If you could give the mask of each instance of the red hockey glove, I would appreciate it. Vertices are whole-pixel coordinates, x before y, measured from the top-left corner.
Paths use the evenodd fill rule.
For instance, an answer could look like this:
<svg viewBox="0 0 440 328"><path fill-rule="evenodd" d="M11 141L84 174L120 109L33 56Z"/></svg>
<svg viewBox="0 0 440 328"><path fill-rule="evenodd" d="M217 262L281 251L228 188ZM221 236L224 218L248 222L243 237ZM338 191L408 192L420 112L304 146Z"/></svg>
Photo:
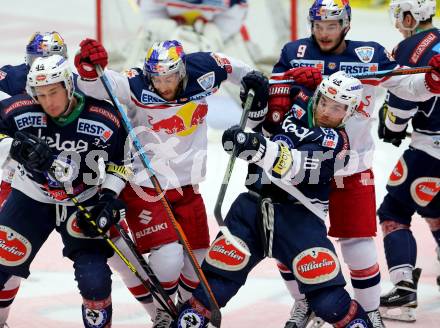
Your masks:
<svg viewBox="0 0 440 328"><path fill-rule="evenodd" d="M74 63L80 76L86 79L96 79L98 75L95 68L96 65L100 65L103 69L107 66L108 62L108 57L107 53L105 49L100 42L92 39L84 39L80 44L80 48L79 52L75 55Z"/></svg>
<svg viewBox="0 0 440 328"><path fill-rule="evenodd" d="M281 122L284 117L285 113L289 110L291 105L290 92L291 84L274 84L269 87L268 113L266 116L266 121L277 124Z"/></svg>
<svg viewBox="0 0 440 328"><path fill-rule="evenodd" d="M432 57L429 62L428 65L434 67L432 68L434 69L427 73L425 73L425 82L429 91L433 93L440 93L440 54L439 54Z"/></svg>
<svg viewBox="0 0 440 328"><path fill-rule="evenodd" d="M321 70L314 67L299 67L297 68L293 68L289 70L284 73L284 79L293 79L297 85L304 86L312 90L316 89L316 87L322 82L322 77Z"/></svg>

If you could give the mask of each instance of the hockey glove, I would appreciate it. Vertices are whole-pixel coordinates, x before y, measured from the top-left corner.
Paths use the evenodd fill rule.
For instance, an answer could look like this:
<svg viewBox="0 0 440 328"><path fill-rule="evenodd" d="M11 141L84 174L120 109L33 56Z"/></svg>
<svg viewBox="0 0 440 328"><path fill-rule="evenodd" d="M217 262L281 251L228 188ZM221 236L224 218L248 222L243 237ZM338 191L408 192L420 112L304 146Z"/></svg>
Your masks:
<svg viewBox="0 0 440 328"><path fill-rule="evenodd" d="M98 78L98 74L95 68L96 64L97 65L101 66L103 70L108 64L108 55L105 49L100 42L92 39L84 39L80 44L80 49L76 55L74 61L75 66L79 74L82 78L92 80Z"/></svg>
<svg viewBox="0 0 440 328"><path fill-rule="evenodd" d="M322 80L322 74L320 69L313 67L300 67L296 68L292 68L284 73L283 79L293 79L296 85L300 85L312 90L315 90Z"/></svg>
<svg viewBox="0 0 440 328"><path fill-rule="evenodd" d="M233 155L245 160L251 163L254 163L260 160L264 157L266 150L266 140L261 134L257 133L251 133L245 132L238 126L234 126L224 131L222 138L222 144L224 149L227 153L232 154L233 147L235 147L235 152Z"/></svg>
<svg viewBox="0 0 440 328"><path fill-rule="evenodd" d="M385 123L387 115L389 115L388 104L385 102L382 106L379 111L378 137L384 141L384 142L393 144L394 146L399 147L402 141L406 136L406 128L402 131L396 132L391 130L387 127Z"/></svg>
<svg viewBox="0 0 440 328"><path fill-rule="evenodd" d="M250 89L254 90L255 94L251 107L249 114L249 118L257 121L262 119L266 114L266 109L268 98L268 80L266 76L260 72L256 71L252 71L243 77L241 82L240 97L243 107Z"/></svg>
<svg viewBox="0 0 440 328"><path fill-rule="evenodd" d="M28 170L42 172L49 170L54 159L52 151L45 141L29 133L17 131L14 136L14 139L11 145L10 152L10 157L23 165Z"/></svg>
<svg viewBox="0 0 440 328"><path fill-rule="evenodd" d="M433 56L428 63L428 65L433 67L433 69L429 72L425 73L425 82L428 89L430 91L433 93L440 93L440 54L436 54L438 55Z"/></svg>
<svg viewBox="0 0 440 328"><path fill-rule="evenodd" d="M84 235L88 237L93 238L106 234L113 224L117 223L121 220L125 219L125 206L124 202L116 198L115 197L115 193L109 190L104 189L100 196L97 204L88 212L91 214L91 218L87 218L85 213L78 210L76 215L78 228L79 227Z"/></svg>

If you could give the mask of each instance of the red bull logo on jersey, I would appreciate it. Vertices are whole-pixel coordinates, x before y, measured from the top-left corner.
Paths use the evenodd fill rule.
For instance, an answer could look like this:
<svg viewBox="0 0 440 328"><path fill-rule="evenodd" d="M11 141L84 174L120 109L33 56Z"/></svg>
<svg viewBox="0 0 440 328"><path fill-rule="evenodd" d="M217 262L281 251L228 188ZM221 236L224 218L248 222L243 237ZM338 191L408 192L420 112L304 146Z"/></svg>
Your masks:
<svg viewBox="0 0 440 328"><path fill-rule="evenodd" d="M0 81L6 78L7 74L6 72L0 70Z"/></svg>
<svg viewBox="0 0 440 328"><path fill-rule="evenodd" d="M415 180L411 185L410 189L411 195L415 202L420 206L424 207L428 205L438 193L440 190L440 178L426 177L422 177Z"/></svg>
<svg viewBox="0 0 440 328"><path fill-rule="evenodd" d="M46 127L47 125L47 117L45 113L37 112L28 112L14 117L15 122L18 129L19 130L26 129L24 128L31 127Z"/></svg>
<svg viewBox="0 0 440 328"><path fill-rule="evenodd" d="M294 59L290 61L290 63L293 68L302 67L314 67L321 70L321 73L324 73L325 63L325 61L321 60L310 60L298 59Z"/></svg>
<svg viewBox="0 0 440 328"><path fill-rule="evenodd" d="M26 261L31 254L32 246L28 239L23 236L12 229L6 226L0 225L0 264L7 266L16 266L20 265Z"/></svg>
<svg viewBox="0 0 440 328"><path fill-rule="evenodd" d="M218 268L225 270L232 271L238 271L244 268L248 264L249 260L249 256L241 252L233 245L222 235L215 240L210 248L206 257L206 261L211 265ZM238 242L247 250L249 249L245 242L239 238L235 237Z"/></svg>
<svg viewBox="0 0 440 328"><path fill-rule="evenodd" d="M308 284L317 284L329 281L337 276L340 270L340 264L335 254L329 249L321 247L316 247L305 250L296 256L293 261L293 268L296 278L302 282Z"/></svg>
<svg viewBox="0 0 440 328"><path fill-rule="evenodd" d="M378 71L378 64L376 63L369 63L349 62L341 62L340 65L340 70L345 72L348 74L358 74L363 73L374 72Z"/></svg>
<svg viewBox="0 0 440 328"><path fill-rule="evenodd" d="M208 110L207 104L199 104L194 102L190 102L185 104L173 115L164 119L153 122L153 118L151 116L149 119L150 129L156 132L163 132L171 135L186 136L191 135L197 129L198 125L203 123L207 114Z"/></svg>
<svg viewBox="0 0 440 328"><path fill-rule="evenodd" d="M401 184L406 180L408 173L408 169L405 160L401 158L393 169L391 173L388 181L388 185L393 186L397 186Z"/></svg>

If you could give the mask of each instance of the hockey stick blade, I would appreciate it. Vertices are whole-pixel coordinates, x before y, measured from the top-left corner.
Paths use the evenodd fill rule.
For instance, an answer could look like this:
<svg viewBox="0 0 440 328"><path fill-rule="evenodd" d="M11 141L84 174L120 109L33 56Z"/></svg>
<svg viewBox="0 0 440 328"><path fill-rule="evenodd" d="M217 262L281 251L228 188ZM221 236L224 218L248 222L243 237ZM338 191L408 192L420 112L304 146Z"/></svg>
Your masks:
<svg viewBox="0 0 440 328"><path fill-rule="evenodd" d="M366 72L362 73L350 74L351 76L359 79L368 78L379 78L387 76L407 75L416 74L427 73L434 69L430 66L424 66L420 67L410 68L405 68L390 70L384 70L373 72ZM270 85L277 84L292 84L296 82L292 79L283 79L285 80L270 79L269 82Z"/></svg>
<svg viewBox="0 0 440 328"><path fill-rule="evenodd" d="M225 238L241 252L249 256L251 255L249 251L242 246L236 239L225 224L221 209L232 172L235 163L236 155L235 157L236 150L235 146L234 146L228 162L216 202L214 210L214 215L219 226L220 231L224 234ZM244 130L248 116L255 94L254 90L250 89L248 93L243 110L240 120L239 127Z"/></svg>
<svg viewBox="0 0 440 328"><path fill-rule="evenodd" d="M216 299L208 282L200 266L193 253L190 245L184 232L179 223L176 219L172 210L170 203L166 197L165 193L161 186L159 181L155 174L147 155L134 131L130 121L121 104L112 89L111 85L102 68L98 65L95 66L100 79L107 93L110 100L119 113L122 119L122 124L130 138L136 150L139 154L140 159L145 168L149 171L150 175L149 178L152 183L154 188L158 195L161 195L160 200L184 250L188 256L188 258L199 280L200 285L208 298L211 312L211 324L220 328L222 315Z"/></svg>

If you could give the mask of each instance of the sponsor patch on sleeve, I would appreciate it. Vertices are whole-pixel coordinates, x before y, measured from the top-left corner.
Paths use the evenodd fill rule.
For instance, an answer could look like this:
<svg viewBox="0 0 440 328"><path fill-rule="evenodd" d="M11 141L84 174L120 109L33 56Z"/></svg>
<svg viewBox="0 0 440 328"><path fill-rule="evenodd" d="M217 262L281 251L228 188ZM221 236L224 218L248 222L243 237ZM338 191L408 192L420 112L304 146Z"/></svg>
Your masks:
<svg viewBox="0 0 440 328"><path fill-rule="evenodd" d="M328 128L321 128L321 129L324 133L323 141L322 142L322 146L328 148L335 149L338 143L339 137L337 133L334 129Z"/></svg>
<svg viewBox="0 0 440 328"><path fill-rule="evenodd" d="M290 148L287 147L281 144L279 144L279 153L274 165L273 164L272 173L275 177L282 177L289 171L292 166L293 162L292 154L291 153Z"/></svg>

